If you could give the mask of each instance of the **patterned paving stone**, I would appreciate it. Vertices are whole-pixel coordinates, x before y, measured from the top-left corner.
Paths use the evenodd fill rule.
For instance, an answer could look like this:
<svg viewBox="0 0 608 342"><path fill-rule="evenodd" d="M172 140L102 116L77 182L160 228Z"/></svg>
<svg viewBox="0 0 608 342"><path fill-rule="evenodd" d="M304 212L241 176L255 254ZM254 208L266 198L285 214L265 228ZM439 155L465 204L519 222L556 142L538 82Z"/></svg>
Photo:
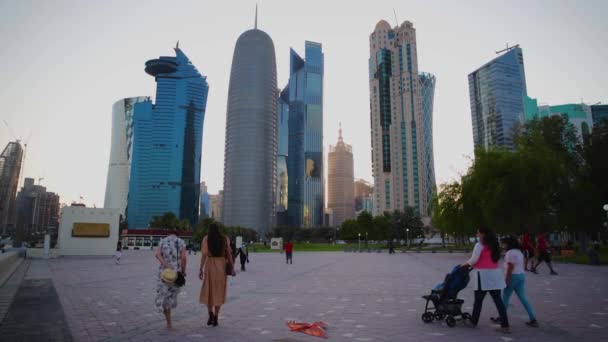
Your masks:
<svg viewBox="0 0 608 342"><path fill-rule="evenodd" d="M527 291L542 326L537 329L525 327L526 313L514 295L509 311L513 333L507 336L497 333L488 319L496 314L491 300L486 299L479 326L473 329L459 323L451 329L442 322L424 324L420 319L425 303L420 297L430 291L454 265L468 258L461 254L422 254L298 253L293 265L284 264L283 255L252 252L247 271L230 280L228 302L223 308L219 328L206 327L207 310L197 302L201 284L196 277L200 256L189 256L187 282L174 313L174 330L168 331L164 328L163 317L154 306L157 261L150 251L130 251L124 253L121 265L115 265L112 259L64 258L49 261L52 277L74 339L78 341L200 341L321 341L305 334L289 332L285 321L295 319L310 322L322 320L328 323L329 341L499 341L601 341L608 335L608 326L605 322L608 311L608 268L571 265L557 265L559 276L550 276L545 269L538 275L527 275ZM471 311L473 292L472 284L460 293L466 310Z"/></svg>

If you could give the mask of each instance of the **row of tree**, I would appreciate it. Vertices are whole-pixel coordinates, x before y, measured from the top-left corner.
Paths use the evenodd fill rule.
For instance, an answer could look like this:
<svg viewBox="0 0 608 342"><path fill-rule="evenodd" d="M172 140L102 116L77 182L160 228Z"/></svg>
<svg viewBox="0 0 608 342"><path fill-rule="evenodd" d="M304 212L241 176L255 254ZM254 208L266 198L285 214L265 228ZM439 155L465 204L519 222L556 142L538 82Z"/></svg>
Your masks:
<svg viewBox="0 0 608 342"><path fill-rule="evenodd" d="M433 201L433 224L443 232L461 236L473 235L478 226L487 226L500 233L518 234L527 231L535 232L546 231L563 231L579 233L585 242L588 235L607 230L602 226L606 214L601 207L608 202L608 120L595 126L590 134L583 131L583 137L578 136L575 128L565 117L552 116L528 122L516 129L516 146L514 150L480 149L475 151L475 157L469 169L459 180L443 185Z"/></svg>
<svg viewBox="0 0 608 342"><path fill-rule="evenodd" d="M356 219L350 219L345 221L340 228L340 237L345 240L356 240L366 238L369 240L404 240L408 238L413 238L424 235L424 226L418 213L411 207L407 207L403 212L397 210L392 212L388 212L374 217L366 211L361 212Z"/></svg>

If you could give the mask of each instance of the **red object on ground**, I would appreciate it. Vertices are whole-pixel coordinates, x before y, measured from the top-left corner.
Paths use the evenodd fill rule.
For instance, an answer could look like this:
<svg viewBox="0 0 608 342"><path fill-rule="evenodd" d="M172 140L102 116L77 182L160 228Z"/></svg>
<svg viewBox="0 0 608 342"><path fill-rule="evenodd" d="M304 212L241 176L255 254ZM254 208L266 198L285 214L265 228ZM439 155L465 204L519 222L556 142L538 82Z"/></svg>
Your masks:
<svg viewBox="0 0 608 342"><path fill-rule="evenodd" d="M301 332L313 336L318 337L327 338L325 329L328 327L327 323L321 321L312 323L312 324L300 322L291 321L287 321L287 325L292 332Z"/></svg>

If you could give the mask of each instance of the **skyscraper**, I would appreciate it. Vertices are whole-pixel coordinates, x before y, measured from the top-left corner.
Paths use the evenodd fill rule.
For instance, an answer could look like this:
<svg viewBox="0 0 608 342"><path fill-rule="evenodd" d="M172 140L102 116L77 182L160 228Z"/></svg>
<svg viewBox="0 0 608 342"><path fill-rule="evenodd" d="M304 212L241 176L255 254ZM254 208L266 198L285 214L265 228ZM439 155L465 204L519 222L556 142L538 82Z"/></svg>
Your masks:
<svg viewBox="0 0 608 342"><path fill-rule="evenodd" d="M24 150L20 142L9 142L0 155L0 234L4 236L8 234L14 233L16 221L16 198Z"/></svg>
<svg viewBox="0 0 608 342"><path fill-rule="evenodd" d="M599 124L605 121L608 123L608 104L597 104L591 106L592 116L594 125L601 125Z"/></svg>
<svg viewBox="0 0 608 342"><path fill-rule="evenodd" d="M236 43L233 56L229 87L226 126L223 205L222 212L223 223L228 226L239 226L254 229L262 235L273 227L276 218L275 201L277 181L277 89L275 51L273 41L267 33L258 29L256 17L256 27L241 34Z"/></svg>
<svg viewBox="0 0 608 342"><path fill-rule="evenodd" d="M423 123L424 131L423 142L424 146L423 150L425 154L424 158L425 166L424 180L425 184L425 199L426 203L431 203L433 194L436 189L436 185L434 163L433 134L433 112L434 94L436 79L431 73L420 73L420 84L422 103ZM429 208L427 205L427 211ZM428 212L426 214L431 215Z"/></svg>
<svg viewBox="0 0 608 342"><path fill-rule="evenodd" d="M526 121L536 119L552 116L560 116L568 119L568 122L573 125L580 140L582 142L584 138L590 135L594 125L591 106L581 103L557 105L538 105L538 101L525 95L524 100L524 116Z"/></svg>
<svg viewBox="0 0 608 342"><path fill-rule="evenodd" d="M59 220L59 195L47 191L46 187L34 184L34 179L30 178L25 178L23 186L17 196L17 229L22 231L25 237L29 237L37 233L50 233L56 237Z"/></svg>
<svg viewBox="0 0 608 342"><path fill-rule="evenodd" d="M147 61L145 70L149 75L154 76L157 84L156 104L149 100L134 104L133 131L133 150L127 212L127 221L130 228L146 228L153 216L161 216L166 212L172 212L181 219L187 219L193 224L197 223L199 212L201 157L203 124L208 92L206 77L201 75L181 49L176 45L174 57L163 57Z"/></svg>
<svg viewBox="0 0 608 342"><path fill-rule="evenodd" d="M131 160L133 148L133 110L136 103L145 101L149 101L150 97L133 97L121 99L113 104L112 108L112 123L111 146L105 196L104 207L107 208L119 209L121 215L124 217L127 204L131 166Z"/></svg>
<svg viewBox="0 0 608 342"><path fill-rule="evenodd" d="M354 170L352 146L344 143L342 135L342 130L340 126L339 133L338 144L329 146L328 161L328 208L332 210L333 216L333 226L340 226L346 219L350 219L355 216L354 183Z"/></svg>
<svg viewBox="0 0 608 342"><path fill-rule="evenodd" d="M354 185L355 207L355 212L357 213L361 211L367 211L371 213L371 210L367 210L371 207L370 205L372 201L373 197L373 187L370 183L365 180L361 179L356 179Z"/></svg>
<svg viewBox="0 0 608 342"><path fill-rule="evenodd" d="M288 209L288 171L287 167L288 151L289 129L288 123L289 113L289 89L287 85L279 94L278 100L277 123L277 136L278 140L277 155L277 191L276 196L277 224L279 226L283 226L288 224L287 207Z"/></svg>
<svg viewBox="0 0 608 342"><path fill-rule="evenodd" d="M491 147L514 149L513 127L518 123L523 123L524 117L524 97L527 93L522 49L516 45L470 74L468 75L474 144L475 148L482 148L486 149Z"/></svg>
<svg viewBox="0 0 608 342"><path fill-rule="evenodd" d="M319 227L323 225L324 204L323 157L323 87L324 59L321 43L305 41L305 58L300 57L292 48L290 52L289 105L289 112L288 205L289 224L294 226L311 227Z"/></svg>
<svg viewBox="0 0 608 342"><path fill-rule="evenodd" d="M210 198L207 187L205 181L201 182L200 193L200 202L199 219L205 218L210 216Z"/></svg>
<svg viewBox="0 0 608 342"><path fill-rule="evenodd" d="M393 28L385 21L381 19L370 36L370 55L369 64L372 153L372 168L374 180L374 213L379 214L385 211L402 210L408 206L414 207L422 216L428 215L430 187L434 184L432 153L432 108L434 77L428 74L419 74L418 68L416 31L411 22L405 21L399 26Z"/></svg>

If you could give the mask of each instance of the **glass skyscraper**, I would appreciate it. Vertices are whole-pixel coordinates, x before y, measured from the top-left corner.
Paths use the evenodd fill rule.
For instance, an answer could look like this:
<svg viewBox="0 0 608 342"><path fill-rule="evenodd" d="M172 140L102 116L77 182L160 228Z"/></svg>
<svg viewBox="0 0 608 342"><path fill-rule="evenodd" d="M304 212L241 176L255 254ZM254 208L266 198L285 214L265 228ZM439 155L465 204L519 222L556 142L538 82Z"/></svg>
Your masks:
<svg viewBox="0 0 608 342"><path fill-rule="evenodd" d="M111 146L104 204L104 208L119 209L120 213L124 218L127 202L129 187L129 182L131 167L131 159L133 148L133 113L135 104L144 101L149 101L150 97L132 97L122 99L114 103L112 110L112 125Z"/></svg>
<svg viewBox="0 0 608 342"><path fill-rule="evenodd" d="M370 49L369 68L370 96L370 114L372 149L372 169L374 180L374 214L378 215L386 211L403 210L407 207L412 207L423 216L428 216L429 203L434 184L434 173L432 140L432 112L435 78L429 74L419 74L418 68L416 30L411 22L405 21L399 26L392 28L386 21L380 20L369 38Z"/></svg>
<svg viewBox="0 0 608 342"><path fill-rule="evenodd" d="M600 125L600 123L604 122L608 123L608 105L606 104L598 104L596 105L592 105L591 107L593 122L594 125Z"/></svg>
<svg viewBox="0 0 608 342"><path fill-rule="evenodd" d="M146 228L153 216L161 216L166 212L172 212L181 219L188 219L193 225L197 222L199 214L201 158L203 124L209 87L205 76L201 75L182 50L175 47L176 57L162 57L146 62L145 72L154 77L157 83L156 100L154 104L149 100L135 104L133 120L133 150L127 210L127 221L130 228Z"/></svg>
<svg viewBox="0 0 608 342"><path fill-rule="evenodd" d="M275 201L277 181L277 96L276 65L274 43L269 35L256 27L241 34L236 43L233 56L230 77L226 123L226 130L222 222L227 226L237 226L255 229L262 236L274 226L276 218Z"/></svg>
<svg viewBox="0 0 608 342"><path fill-rule="evenodd" d="M277 192L276 196L277 224L279 226L283 226L288 224L287 207L288 209L288 171L287 167L289 131L288 121L289 117L289 88L287 85L279 94L278 100L277 123L277 137L278 141L277 154Z"/></svg>
<svg viewBox="0 0 608 342"><path fill-rule="evenodd" d="M522 123L524 119L524 98L527 94L522 48L515 46L470 74L468 75L474 144L475 148L482 148L486 149L491 147L514 149L513 127L518 123Z"/></svg>
<svg viewBox="0 0 608 342"><path fill-rule="evenodd" d="M324 198L323 165L323 90L324 58L321 43L305 41L305 58L301 58L292 48L290 52L289 105L289 115L288 178L288 219L290 225L304 227L320 227L323 223Z"/></svg>
<svg viewBox="0 0 608 342"><path fill-rule="evenodd" d="M434 164L433 133L433 113L434 93L436 81L436 77L432 74L423 72L419 75L420 79L422 106L422 119L424 132L423 139L424 148L423 149L425 155L424 160L426 172L424 173L425 191L424 196L426 197L425 202L431 203L433 192L435 191L436 187Z"/></svg>

